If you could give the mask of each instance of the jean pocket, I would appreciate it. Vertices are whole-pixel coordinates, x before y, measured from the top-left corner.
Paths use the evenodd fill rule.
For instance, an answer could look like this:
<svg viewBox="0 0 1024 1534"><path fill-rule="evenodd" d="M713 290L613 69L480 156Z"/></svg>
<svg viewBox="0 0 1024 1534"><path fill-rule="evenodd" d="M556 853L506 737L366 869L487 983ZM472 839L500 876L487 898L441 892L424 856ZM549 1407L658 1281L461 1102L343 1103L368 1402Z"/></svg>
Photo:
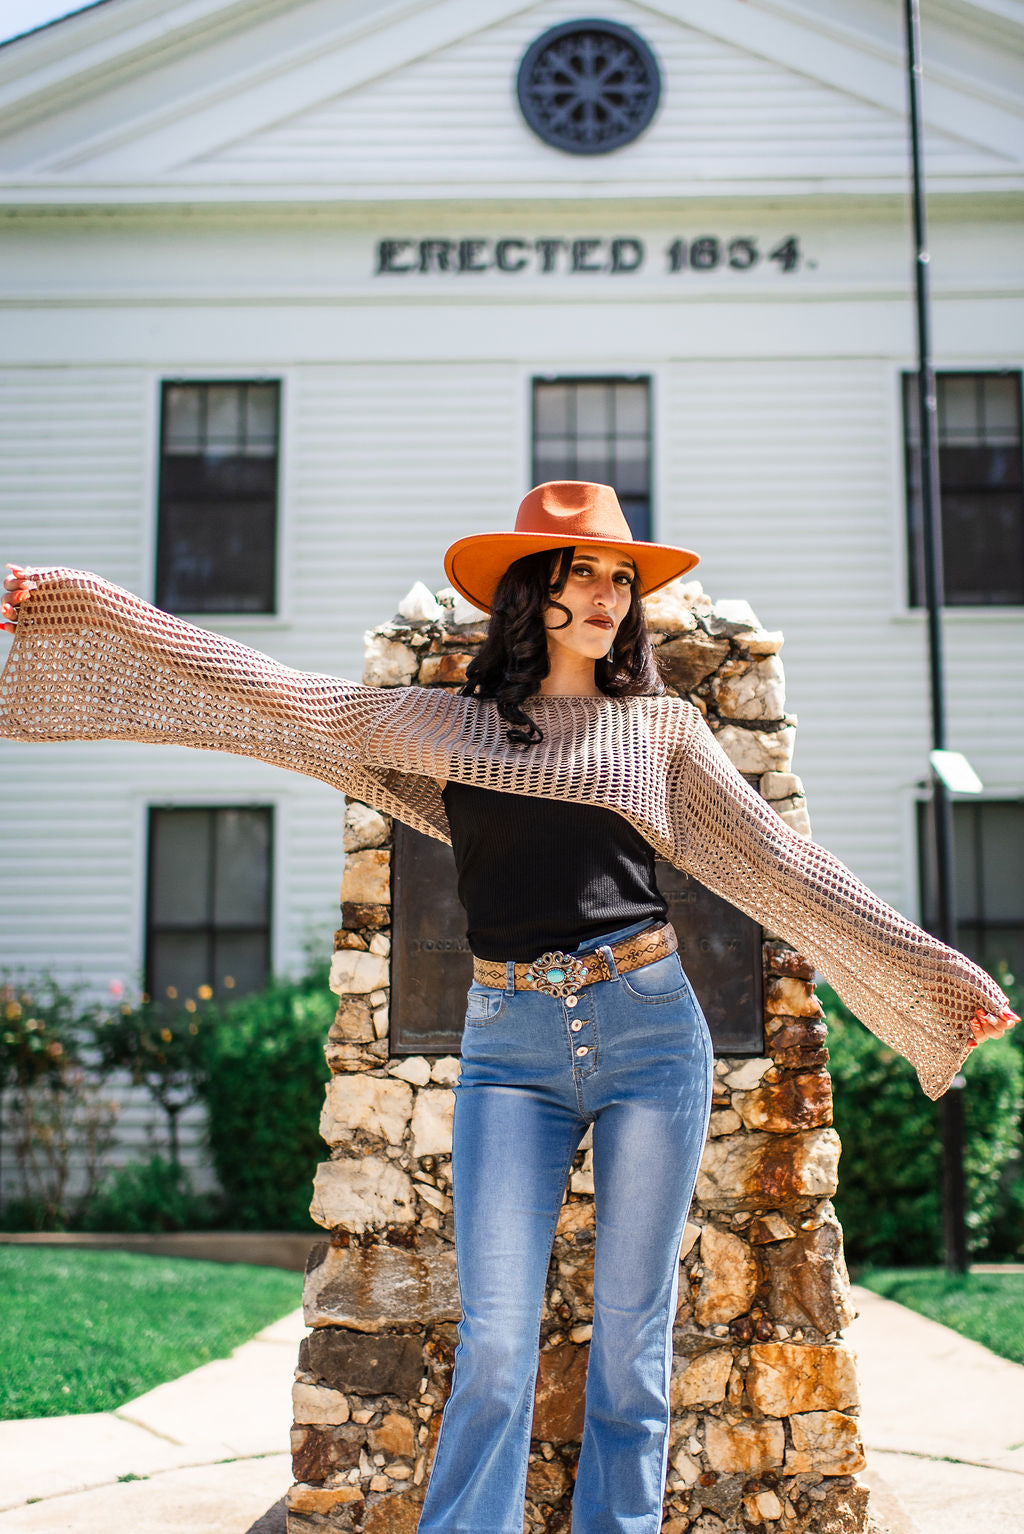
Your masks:
<svg viewBox="0 0 1024 1534"><path fill-rule="evenodd" d="M620 976L621 984L626 991L640 1001L653 1003L670 1002L692 996L691 988L677 954L673 953Z"/></svg>
<svg viewBox="0 0 1024 1534"><path fill-rule="evenodd" d="M506 1005L506 996L502 990L474 986L468 991L465 1023L469 1026L483 1026L495 1022L504 1012Z"/></svg>

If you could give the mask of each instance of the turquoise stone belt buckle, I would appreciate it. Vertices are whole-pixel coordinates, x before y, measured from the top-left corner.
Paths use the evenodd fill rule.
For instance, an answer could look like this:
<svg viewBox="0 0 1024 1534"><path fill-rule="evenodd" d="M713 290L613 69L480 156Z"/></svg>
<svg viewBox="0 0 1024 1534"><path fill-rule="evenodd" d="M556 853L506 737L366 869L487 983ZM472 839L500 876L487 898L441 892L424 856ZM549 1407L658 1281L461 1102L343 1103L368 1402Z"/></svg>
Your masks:
<svg viewBox="0 0 1024 1534"><path fill-rule="evenodd" d="M527 972L529 980L534 988L546 994L557 997L575 994L587 981L589 971L579 958L560 952L550 952L533 961Z"/></svg>

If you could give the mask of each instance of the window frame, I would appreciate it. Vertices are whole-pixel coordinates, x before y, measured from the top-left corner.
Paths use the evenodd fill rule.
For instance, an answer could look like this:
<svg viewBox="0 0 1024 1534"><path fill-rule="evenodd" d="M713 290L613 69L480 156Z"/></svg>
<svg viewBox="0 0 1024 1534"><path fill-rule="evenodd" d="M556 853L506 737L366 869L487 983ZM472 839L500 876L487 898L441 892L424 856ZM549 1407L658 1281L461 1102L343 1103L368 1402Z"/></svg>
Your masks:
<svg viewBox="0 0 1024 1534"><path fill-rule="evenodd" d="M528 483L532 486L538 483L535 422L536 418L536 385L555 384L590 384L641 383L647 386L647 440L646 463L648 487L648 526L644 541L656 541L657 493L658 445L656 427L656 370L652 367L637 367L615 372L564 371L558 368L547 368L537 365L526 371L525 455L528 467Z"/></svg>
<svg viewBox="0 0 1024 1534"><path fill-rule="evenodd" d="M896 615L915 621L923 621L928 613L923 594L920 601L914 601L915 563L911 521L911 468L909 422L907 408L908 384L918 376L918 369L908 362L894 367L894 408L898 431L894 434L893 477L899 508L899 554L893 565L900 578ZM1022 456L1024 452L1024 365L1016 362L996 363L988 360L935 370L936 380L954 377L1010 377L1016 379L1018 395L1018 423ZM942 602L943 619L1019 620L1024 613L1023 599L1019 602ZM940 516L941 520L941 486L940 482Z"/></svg>
<svg viewBox="0 0 1024 1534"><path fill-rule="evenodd" d="M931 930L929 923L935 919L931 905L932 896L927 887L929 852L926 844L931 798L927 792L918 792L912 798L912 847L918 923L927 930ZM988 806L1017 806L1024 816L1024 791L1007 788L986 790L977 795L954 795L951 799L955 825L957 811L962 808L971 811L982 811ZM965 922L954 897L954 915L957 931L955 942L960 947L960 929L967 926L982 934L993 928L1012 927L1024 936L1024 897L1021 903L1020 920L987 922L974 917ZM985 958L974 960L986 968L988 962ZM973 835L977 847L980 833L975 829Z"/></svg>
<svg viewBox="0 0 1024 1534"><path fill-rule="evenodd" d="M196 799L171 802L148 802L143 805L142 844L142 963L143 989L153 997L152 983L153 939L155 933L168 930L153 922L153 900L155 869L153 853L154 840L153 831L155 817L160 814L205 812L215 816L228 811L260 812L267 816L269 831L268 839L266 921L265 927L208 924L202 927L173 929L177 931L205 933L208 953L219 932L266 932L266 981L278 969L280 960L275 948L277 933L276 913L279 902L277 883L280 870L278 852L281 831L279 807L274 801L240 802L236 798L220 799L207 795ZM208 880L214 877L215 864L211 863L207 876Z"/></svg>
<svg viewBox="0 0 1024 1534"><path fill-rule="evenodd" d="M275 628L287 625L290 616L285 610L288 582L285 566L287 545L284 535L286 517L285 470L289 455L290 416L288 408L291 380L288 370L283 368L271 372L196 368L182 373L160 371L153 375L152 449L149 458L154 468L149 480L151 504L147 561L151 576L151 600L159 606L160 528L164 499L164 432L166 391L170 388L269 385L277 388L277 432L272 551L272 608L265 610L232 609L217 611L181 607L174 615L215 628Z"/></svg>

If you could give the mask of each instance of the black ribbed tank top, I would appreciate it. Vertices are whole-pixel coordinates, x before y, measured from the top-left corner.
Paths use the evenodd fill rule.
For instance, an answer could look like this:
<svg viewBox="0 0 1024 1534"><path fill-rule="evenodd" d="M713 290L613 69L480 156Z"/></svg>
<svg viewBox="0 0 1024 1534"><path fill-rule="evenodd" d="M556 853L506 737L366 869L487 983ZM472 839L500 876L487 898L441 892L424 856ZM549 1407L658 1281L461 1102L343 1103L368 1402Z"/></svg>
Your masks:
<svg viewBox="0 0 1024 1534"><path fill-rule="evenodd" d="M570 951L583 941L643 920L665 920L668 908L655 883L655 855L649 844L620 814L605 808L511 794L449 781L443 791L458 875L458 894L467 916L467 939L475 957L491 960L529 961L552 949Z"/></svg>

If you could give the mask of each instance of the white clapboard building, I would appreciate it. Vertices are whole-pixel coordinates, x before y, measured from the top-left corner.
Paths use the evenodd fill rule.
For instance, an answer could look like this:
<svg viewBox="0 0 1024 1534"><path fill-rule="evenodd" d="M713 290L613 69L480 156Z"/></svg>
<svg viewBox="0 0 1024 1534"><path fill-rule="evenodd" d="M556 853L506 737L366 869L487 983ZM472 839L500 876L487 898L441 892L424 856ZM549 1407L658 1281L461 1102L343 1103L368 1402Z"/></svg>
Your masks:
<svg viewBox="0 0 1024 1534"><path fill-rule="evenodd" d="M917 506L907 376L915 361L901 6L887 0L272 0L107 0L0 48L1 558L91 568L171 610L302 668L358 676L365 628L388 617L415 579L442 586L441 551L458 534L508 525L524 489L545 477L595 478L616 483L637 533L698 548L707 592L749 601L766 626L785 630L789 705L800 717L797 757L819 838L900 909L920 913L918 821L930 739L926 642L915 541ZM925 112L948 593L945 627L951 746L968 753L985 791L957 808L964 940L991 959L1024 947L1024 517L1021 440L1024 11L1007 0L924 0ZM162 747L2 744L0 774L10 854L0 886L0 967L50 968L104 990L112 979L189 986L226 972L252 985L269 969L297 971L308 942L324 951L337 911L342 803L327 787L247 760Z"/></svg>

